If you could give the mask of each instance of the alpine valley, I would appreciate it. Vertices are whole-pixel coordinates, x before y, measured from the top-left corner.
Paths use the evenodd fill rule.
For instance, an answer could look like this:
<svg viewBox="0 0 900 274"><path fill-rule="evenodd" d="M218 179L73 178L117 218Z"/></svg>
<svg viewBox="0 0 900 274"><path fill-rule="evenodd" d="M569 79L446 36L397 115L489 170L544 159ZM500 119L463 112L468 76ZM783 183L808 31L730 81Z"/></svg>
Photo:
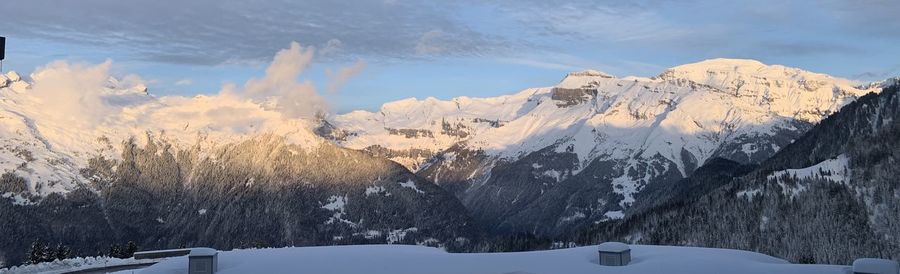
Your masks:
<svg viewBox="0 0 900 274"><path fill-rule="evenodd" d="M400 243L439 246L456 251L486 249L482 243L514 234L584 244L611 239L647 244L676 244L756 250L797 262L847 263L862 254L898 259L900 247L900 191L897 176L900 103L896 78L864 85L831 76L751 60L715 59L670 68L651 78L615 76L592 70L569 73L556 86L527 89L510 95L489 98L409 99L384 104L378 112L356 111L338 115L286 116L284 101L252 100L230 93L197 97L154 96L134 79L108 77L108 64L74 70L69 64L50 64L24 78L12 72L0 77L0 220L0 266L21 264L32 239L68 246L77 254L93 255L130 240L146 250L207 245L221 250L250 247L385 243ZM53 100L78 100L84 108L54 108ZM80 96L48 99L57 89L76 89ZM247 83L248 89L267 80ZM72 77L73 70L88 74Z"/></svg>

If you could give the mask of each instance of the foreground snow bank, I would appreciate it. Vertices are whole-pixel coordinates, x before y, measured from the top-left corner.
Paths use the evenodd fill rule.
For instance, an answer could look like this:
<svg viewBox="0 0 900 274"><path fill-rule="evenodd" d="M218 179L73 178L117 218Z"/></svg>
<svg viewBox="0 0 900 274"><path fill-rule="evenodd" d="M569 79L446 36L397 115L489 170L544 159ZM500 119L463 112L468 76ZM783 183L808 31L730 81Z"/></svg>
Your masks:
<svg viewBox="0 0 900 274"><path fill-rule="evenodd" d="M846 274L849 266L825 265L806 265L790 264L783 260L757 253L737 250L685 247L632 245L632 261L630 265L618 267L600 266L598 262L597 246L543 251L508 253L448 253L440 249L421 246L383 245L367 245L363 246L342 246L241 250L220 252L218 269L220 274L237 273L329 273L418 274L445 273L449 274L470 273L498 274L507 273L532 274L577 273L636 273L640 274L655 273L689 273L693 274L714 273L738 273ZM145 269L140 273L187 273L187 256L167 260Z"/></svg>
<svg viewBox="0 0 900 274"><path fill-rule="evenodd" d="M0 269L0 274L15 273L40 273L44 274L65 273L80 270L114 266L132 265L155 262L159 260L136 260L132 258L125 259L105 257L92 257L82 258L78 258L74 258L30 265L14 266L13 267Z"/></svg>

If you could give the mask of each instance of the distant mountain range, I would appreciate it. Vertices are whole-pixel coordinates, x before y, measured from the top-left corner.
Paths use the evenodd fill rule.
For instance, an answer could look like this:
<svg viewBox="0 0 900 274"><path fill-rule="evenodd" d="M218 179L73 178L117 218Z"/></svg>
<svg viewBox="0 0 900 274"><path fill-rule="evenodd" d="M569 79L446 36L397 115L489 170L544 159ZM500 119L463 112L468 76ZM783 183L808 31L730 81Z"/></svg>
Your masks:
<svg viewBox="0 0 900 274"><path fill-rule="evenodd" d="M894 80L879 93L866 95L825 119L770 158L757 165L746 165L723 159L711 161L687 178L674 183L675 187L652 189L655 206L614 222L598 224L577 233L577 241L589 243L601 239L618 239L645 243L726 247L757 251L802 263L846 263L861 257L876 257L900 260L900 186L897 179L900 175L896 167L900 158L900 87Z"/></svg>
<svg viewBox="0 0 900 274"><path fill-rule="evenodd" d="M0 226L7 234L0 241L0 264L19 264L33 239L69 245L79 254L93 254L113 244L134 241L146 249L205 245L219 248L360 243L409 243L442 246L461 245L488 235L525 232L555 238L623 237L628 240L723 246L755 250L767 246L801 250L818 246L758 244L774 236L753 229L758 238L741 239L742 246L726 235L710 240L689 237L682 228L676 238L656 238L640 234L660 229L652 220L691 214L683 212L717 198L714 212L736 213L742 201L766 201L771 197L798 198L803 209L814 213L823 199L852 208L833 216L856 217L854 227L868 232L854 236L858 246L870 241L897 239L894 210L900 198L895 183L879 182L856 168L888 172L891 156L879 155L858 165L860 142L881 143L890 151L893 116L886 115L895 97L883 91L897 80L863 85L817 73L749 60L716 59L671 68L652 78L616 77L597 71L570 72L557 86L528 89L512 95L489 98L409 99L385 104L378 112L359 111L310 119L286 119L259 103L222 96L154 97L142 86L118 79L98 79L103 85L92 97L62 98L83 102L79 109L54 108L47 96L56 86L47 87L43 79L53 79L54 70L38 71L26 80L12 72L0 77L0 169L0 215L5 221ZM833 192L793 181L815 180L818 169L828 170L828 180L843 182L839 199L821 198ZM790 215L777 213L751 216L778 229L793 228ZM818 250L811 255L817 262L839 262L846 257L822 258ZM784 257L794 260L807 258L790 254Z"/></svg>
<svg viewBox="0 0 900 274"><path fill-rule="evenodd" d="M598 71L572 72L554 87L529 89L513 95L490 98L461 97L446 101L429 98L422 101L411 99L385 104L379 112L358 111L334 117L335 126L343 130L335 143L396 161L454 193L480 222L497 231L522 231L556 235L575 227L620 218L644 205L642 190L653 185L668 186L689 175L710 159L719 157L745 164L759 163L789 144L819 121L862 95L880 90L877 86L857 87L848 81L789 67L767 65L751 60L715 59L671 68L652 78L625 77L620 79Z"/></svg>

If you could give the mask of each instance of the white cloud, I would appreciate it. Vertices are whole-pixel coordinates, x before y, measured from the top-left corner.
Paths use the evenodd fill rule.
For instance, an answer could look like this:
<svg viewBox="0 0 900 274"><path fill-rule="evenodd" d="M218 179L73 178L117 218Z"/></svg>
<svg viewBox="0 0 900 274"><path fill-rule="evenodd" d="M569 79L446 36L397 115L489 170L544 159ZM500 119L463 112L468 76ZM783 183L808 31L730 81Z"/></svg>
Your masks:
<svg viewBox="0 0 900 274"><path fill-rule="evenodd" d="M315 115L326 111L327 107L322 97L318 95L312 82L298 79L311 63L315 50L295 42L289 48L279 51L266 69L265 76L249 80L244 85L226 84L217 95L179 96L152 96L144 92L144 80L134 75L117 78L110 77L111 61L95 64L70 63L65 61L55 61L37 69L31 76L31 89L18 88L9 90L10 99L15 101L8 109L31 119L49 144L69 144L64 146L82 152L93 152L90 144L102 135L116 141L136 137L140 141L149 135L164 140L180 140L179 144L220 144L242 140L246 137L267 134L283 138L290 143L308 147L317 145L321 141L310 129L316 125ZM355 65L341 71L338 77L345 79L358 72L362 65Z"/></svg>
<svg viewBox="0 0 900 274"><path fill-rule="evenodd" d="M355 55L392 58L413 56L416 41L422 33L434 29L440 29L454 38L455 46L443 54L467 55L503 46L499 38L486 39L483 33L471 30L454 12L464 6L454 3L438 3L430 1L271 1L203 0L188 1L168 0L140 1L126 4L118 1L77 1L29 0L25 1L4 1L4 20L0 20L0 27L7 35L25 39L49 40L65 44L86 45L106 51L113 55L168 63L214 65L252 60L264 60L275 50L300 36L307 45L322 46L323 54L333 54L335 48L327 45L340 46L340 51ZM83 14L101 14L105 20L99 20ZM157 20L162 17L176 18L180 20Z"/></svg>
<svg viewBox="0 0 900 274"><path fill-rule="evenodd" d="M187 78L183 79L182 79L175 82L174 85L179 86L183 86L192 85L193 83L193 81L191 79Z"/></svg>
<svg viewBox="0 0 900 274"><path fill-rule="evenodd" d="M331 56L336 54L342 50L343 43L341 40L335 39L329 39L319 52L320 55L325 56Z"/></svg>
<svg viewBox="0 0 900 274"><path fill-rule="evenodd" d="M39 111L50 119L67 123L92 127L102 122L104 118L116 113L116 109L103 100L106 95L105 89L108 85L109 73L112 61L108 60L103 63L94 65L77 63L73 64L63 61L55 61L36 69L31 76L33 83L30 93L35 98L40 101L40 106L45 110ZM128 82L141 82L137 78L131 77Z"/></svg>
<svg viewBox="0 0 900 274"><path fill-rule="evenodd" d="M249 79L242 90L238 90L232 85L224 87L222 94L236 94L254 100L280 112L288 118L308 118L327 111L327 105L325 101L317 92L311 81L299 82L297 78L311 64L315 51L312 47L302 47L298 42L292 42L290 48L281 50L277 53L266 70L266 75L261 79Z"/></svg>
<svg viewBox="0 0 900 274"><path fill-rule="evenodd" d="M344 86L350 78L358 74L365 68L366 64L365 60L359 60L350 66L342 68L336 73L330 71L326 72L329 79L327 86L328 92L333 93L337 92L340 88Z"/></svg>
<svg viewBox="0 0 900 274"><path fill-rule="evenodd" d="M504 62L514 64L546 69L558 70L563 71L570 71L568 72L584 69L584 68L576 66L565 64L535 60L531 59L523 58L501 58L497 61Z"/></svg>

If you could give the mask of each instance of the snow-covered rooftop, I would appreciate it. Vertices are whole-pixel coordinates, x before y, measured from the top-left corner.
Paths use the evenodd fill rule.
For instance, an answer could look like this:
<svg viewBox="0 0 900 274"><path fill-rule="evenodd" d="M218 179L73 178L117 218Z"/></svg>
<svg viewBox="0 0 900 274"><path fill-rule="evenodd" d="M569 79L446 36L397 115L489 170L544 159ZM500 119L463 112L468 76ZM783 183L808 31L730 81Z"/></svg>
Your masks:
<svg viewBox="0 0 900 274"><path fill-rule="evenodd" d="M599 251L604 252L622 252L626 251L630 249L627 244L626 244L619 242L607 242L600 244L598 247Z"/></svg>
<svg viewBox="0 0 900 274"><path fill-rule="evenodd" d="M217 250L210 248L192 248L190 253L189 256L212 256L217 254Z"/></svg>
<svg viewBox="0 0 900 274"><path fill-rule="evenodd" d="M626 266L609 267L598 265L597 246L543 251L504 253L448 253L440 249L421 246L387 245L368 245L364 246L339 246L241 250L219 252L219 274L240 273L344 273L437 274L482 273L489 274L512 273L552 274L561 273L573 274L586 273L594 274L603 273L667 273L671 274L686 273L696 274L713 273L760 273L823 274L836 273L845 274L850 266L826 265L808 265L790 264L780 259L753 252L723 249L659 246L632 245L632 263ZM146 269L141 273L185 273L188 265L186 256L163 261Z"/></svg>
<svg viewBox="0 0 900 274"><path fill-rule="evenodd" d="M868 258L862 258L854 261L852 266L854 273L900 273L900 265L895 261L882 259Z"/></svg>

